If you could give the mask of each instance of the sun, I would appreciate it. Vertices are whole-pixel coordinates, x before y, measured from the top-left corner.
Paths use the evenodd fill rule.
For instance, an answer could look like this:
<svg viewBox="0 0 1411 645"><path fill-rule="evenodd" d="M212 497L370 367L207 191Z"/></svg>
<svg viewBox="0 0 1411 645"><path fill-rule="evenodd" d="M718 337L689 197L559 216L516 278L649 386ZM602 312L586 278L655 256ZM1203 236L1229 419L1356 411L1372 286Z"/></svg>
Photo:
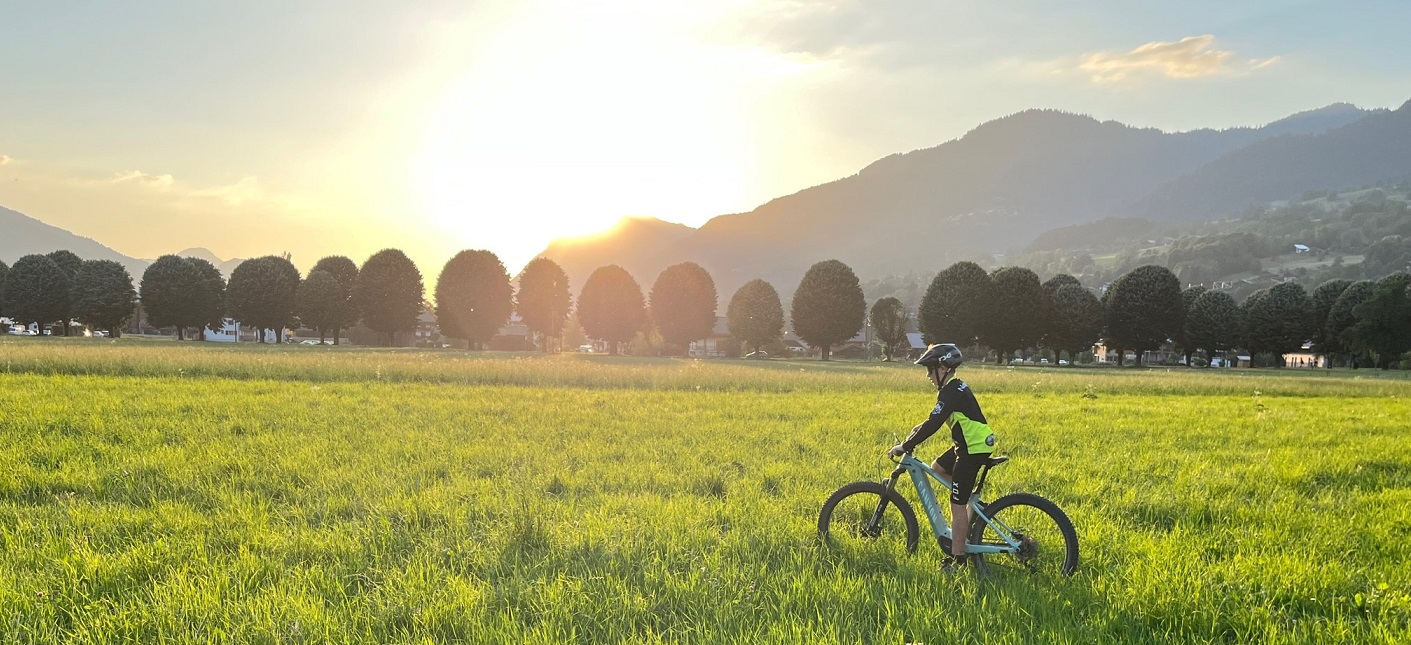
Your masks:
<svg viewBox="0 0 1411 645"><path fill-rule="evenodd" d="M691 224L737 209L745 200L753 171L749 107L729 85L728 73L710 58L710 50L690 43L671 31L615 16L564 25L535 23L534 27L504 30L447 84L426 118L416 175L421 203L437 228L463 238L467 247L496 249L509 264L529 259L554 238L592 234L610 227L625 216L651 216Z"/></svg>

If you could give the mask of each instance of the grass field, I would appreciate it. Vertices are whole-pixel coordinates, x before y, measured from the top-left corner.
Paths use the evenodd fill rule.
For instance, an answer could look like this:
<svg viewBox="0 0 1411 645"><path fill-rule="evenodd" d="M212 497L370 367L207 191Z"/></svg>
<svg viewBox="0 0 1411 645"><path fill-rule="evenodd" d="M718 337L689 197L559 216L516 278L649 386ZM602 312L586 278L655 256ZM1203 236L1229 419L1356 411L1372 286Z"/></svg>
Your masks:
<svg viewBox="0 0 1411 645"><path fill-rule="evenodd" d="M927 413L934 395L917 367L858 363L701 361L54 339L0 339L0 642L498 642L903 643L1282 642L1405 643L1411 634L1411 381L1380 373L1261 372L976 368L965 370L1012 460L992 476L996 493L1026 489L1058 501L1078 525L1084 559L1072 579L1006 573L982 580L938 574L939 548L925 539L916 557L856 558L821 546L813 529L822 500L842 483L884 475L879 454Z"/></svg>

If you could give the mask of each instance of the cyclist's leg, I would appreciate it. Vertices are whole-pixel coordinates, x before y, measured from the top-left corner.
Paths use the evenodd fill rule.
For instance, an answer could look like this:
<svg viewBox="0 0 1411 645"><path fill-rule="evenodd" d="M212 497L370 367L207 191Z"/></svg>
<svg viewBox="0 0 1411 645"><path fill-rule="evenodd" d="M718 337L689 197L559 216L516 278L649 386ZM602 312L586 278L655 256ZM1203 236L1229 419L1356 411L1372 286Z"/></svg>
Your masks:
<svg viewBox="0 0 1411 645"><path fill-rule="evenodd" d="M935 459L932 465L932 469L936 471L947 485L952 485L952 475L956 461L956 449L953 445L950 449Z"/></svg>
<svg viewBox="0 0 1411 645"><path fill-rule="evenodd" d="M952 555L963 556L966 552L966 537L969 533L971 516L968 503L976 482L979 470L987 456L983 455L972 456L962 449L957 451L953 474L955 484L952 490L951 500L952 522L952 538Z"/></svg>

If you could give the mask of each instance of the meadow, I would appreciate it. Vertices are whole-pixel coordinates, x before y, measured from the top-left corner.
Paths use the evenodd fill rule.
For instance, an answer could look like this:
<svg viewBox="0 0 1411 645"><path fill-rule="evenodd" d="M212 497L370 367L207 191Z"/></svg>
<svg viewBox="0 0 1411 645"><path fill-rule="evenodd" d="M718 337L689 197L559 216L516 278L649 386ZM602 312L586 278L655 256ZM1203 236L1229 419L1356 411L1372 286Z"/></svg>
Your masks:
<svg viewBox="0 0 1411 645"><path fill-rule="evenodd" d="M731 361L213 344L84 339L0 339L0 643L444 643L1123 643L1136 642L1405 643L1411 632L1411 382L1392 373L1358 372L964 367L1011 461L991 475L992 494L1028 490L1058 501L1078 527L1083 559L1073 578L1004 573L981 579L939 573L940 549L926 538L914 557L858 558L827 548L814 534L819 506L838 485L887 473L881 453L927 414L935 393L915 366L835 361ZM935 439L918 452L928 457L946 447Z"/></svg>

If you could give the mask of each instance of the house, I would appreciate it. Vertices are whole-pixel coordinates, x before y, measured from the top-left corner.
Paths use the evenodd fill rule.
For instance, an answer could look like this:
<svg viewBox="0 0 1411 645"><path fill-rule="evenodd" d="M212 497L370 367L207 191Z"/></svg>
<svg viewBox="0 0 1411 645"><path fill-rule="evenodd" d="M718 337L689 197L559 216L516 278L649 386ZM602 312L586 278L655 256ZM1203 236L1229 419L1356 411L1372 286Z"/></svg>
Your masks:
<svg viewBox="0 0 1411 645"><path fill-rule="evenodd" d="M488 348L492 350L511 351L528 351L536 349L532 334L521 316L516 312L511 315L508 322L498 330L497 334L489 343Z"/></svg>
<svg viewBox="0 0 1411 645"><path fill-rule="evenodd" d="M921 353L924 352L927 346L920 332L906 332L906 351L905 355L910 359L914 360L920 357Z"/></svg>
<svg viewBox="0 0 1411 645"><path fill-rule="evenodd" d="M224 318L222 326L216 330L205 330L206 340L214 342L239 342L240 338L240 323L230 318Z"/></svg>
<svg viewBox="0 0 1411 645"><path fill-rule="evenodd" d="M687 356L694 358L724 358L727 354L727 348L731 338L729 331L728 321L725 316L715 316L715 322L709 335L704 339L693 341L688 345Z"/></svg>

